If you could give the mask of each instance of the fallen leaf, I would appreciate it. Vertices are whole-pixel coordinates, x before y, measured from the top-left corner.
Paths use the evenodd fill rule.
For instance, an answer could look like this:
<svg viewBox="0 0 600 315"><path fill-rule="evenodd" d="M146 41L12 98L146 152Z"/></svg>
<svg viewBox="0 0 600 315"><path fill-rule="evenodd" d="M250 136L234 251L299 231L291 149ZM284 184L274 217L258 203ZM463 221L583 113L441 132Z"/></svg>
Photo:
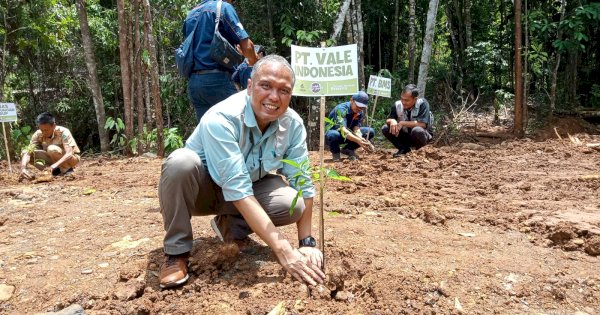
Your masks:
<svg viewBox="0 0 600 315"><path fill-rule="evenodd" d="M284 315L286 314L286 310L284 306L284 301L282 301L269 312L268 315Z"/></svg>
<svg viewBox="0 0 600 315"><path fill-rule="evenodd" d="M81 193L84 195L90 195L96 192L96 189L90 188L91 189L86 189Z"/></svg>
<svg viewBox="0 0 600 315"><path fill-rule="evenodd" d="M148 238L145 238L134 241L132 241L132 236L128 235L121 240L111 244L111 246L120 249L129 249L134 248L140 245L140 244L149 240Z"/></svg>
<svg viewBox="0 0 600 315"><path fill-rule="evenodd" d="M462 313L463 309L461 303L460 303L458 298L456 297L455 296L454 305L455 309L459 312Z"/></svg>

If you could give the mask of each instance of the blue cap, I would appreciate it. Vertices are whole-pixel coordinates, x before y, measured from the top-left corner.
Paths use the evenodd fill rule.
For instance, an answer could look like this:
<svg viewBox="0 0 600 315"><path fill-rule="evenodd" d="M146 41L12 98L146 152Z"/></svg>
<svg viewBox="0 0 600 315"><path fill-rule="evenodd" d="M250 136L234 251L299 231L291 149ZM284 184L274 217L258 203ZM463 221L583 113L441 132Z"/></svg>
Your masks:
<svg viewBox="0 0 600 315"><path fill-rule="evenodd" d="M367 94L363 91L359 91L359 92L355 94L351 97L355 102L358 107L365 108L368 106L369 99Z"/></svg>

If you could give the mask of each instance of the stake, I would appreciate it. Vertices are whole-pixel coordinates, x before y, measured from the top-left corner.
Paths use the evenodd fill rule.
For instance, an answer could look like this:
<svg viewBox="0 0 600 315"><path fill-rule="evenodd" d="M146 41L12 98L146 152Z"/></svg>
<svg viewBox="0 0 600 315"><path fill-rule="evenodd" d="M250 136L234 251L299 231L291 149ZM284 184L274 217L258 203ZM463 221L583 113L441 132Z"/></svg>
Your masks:
<svg viewBox="0 0 600 315"><path fill-rule="evenodd" d="M319 232L320 246L321 251L323 255L323 264L322 269L325 270L325 255L324 222L324 179L325 177L323 165L324 165L324 150L325 128L325 104L326 100L325 96L321 96L320 103L320 137L319 144L320 166L320 173L319 188L320 194L319 198L320 204L320 209L319 213L320 217L320 228ZM326 43L321 41L321 46L322 48L326 47Z"/></svg>
<svg viewBox="0 0 600 315"><path fill-rule="evenodd" d="M8 145L8 140L5 127L5 123L3 121L2 124L2 128L3 130L6 153L8 162L9 168L10 173L12 173L12 169L10 155Z"/></svg>

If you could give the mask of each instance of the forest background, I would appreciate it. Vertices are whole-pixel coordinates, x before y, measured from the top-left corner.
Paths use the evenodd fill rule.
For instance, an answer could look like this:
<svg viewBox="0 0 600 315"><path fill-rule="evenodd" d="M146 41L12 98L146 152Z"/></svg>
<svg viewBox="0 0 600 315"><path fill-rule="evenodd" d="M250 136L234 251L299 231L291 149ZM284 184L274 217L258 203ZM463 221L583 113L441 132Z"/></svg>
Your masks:
<svg viewBox="0 0 600 315"><path fill-rule="evenodd" d="M554 114L600 109L600 4L591 1L551 0L481 0L369 0L280 0L237 0L234 6L254 43L264 45L268 52L289 57L291 44L316 47L323 40L329 45L357 44L359 48L359 82L363 90L370 75L380 73L393 79L392 99L379 99L373 126L380 127L393 100L398 99L401 87L408 83L420 83L435 115L437 132L447 135L457 131L461 116L470 111L493 111L496 124L512 125L515 102L515 34L521 35L523 76L523 123L525 132L532 131ZM183 40L181 29L185 14L198 2L186 0L0 0L0 102L18 103L19 121L7 131L12 159L17 158L35 130L35 117L45 110L55 115L59 124L70 128L81 148L88 153L105 152L136 154L151 151L161 156L181 146L196 124L192 107L187 101L187 80L178 76L174 61L174 51ZM291 106L309 122L319 119L313 109L318 107L315 99L294 97ZM318 132L312 132L309 124L309 146L315 148ZM328 108L348 98L328 98ZM515 27L515 17L520 16L521 26ZM5 160L7 152L1 148L0 158Z"/></svg>

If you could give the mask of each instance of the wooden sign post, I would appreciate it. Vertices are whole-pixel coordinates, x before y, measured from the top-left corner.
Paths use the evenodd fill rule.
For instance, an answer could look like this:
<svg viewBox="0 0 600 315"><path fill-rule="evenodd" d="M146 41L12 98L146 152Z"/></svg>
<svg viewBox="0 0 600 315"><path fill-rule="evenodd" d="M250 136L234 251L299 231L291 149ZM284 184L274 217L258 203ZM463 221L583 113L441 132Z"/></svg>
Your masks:
<svg viewBox="0 0 600 315"><path fill-rule="evenodd" d="M9 135L7 134L5 126L5 122L17 122L17 118L16 103L0 103L0 121L2 124L2 128L4 136L5 150L9 167L9 170L12 174L12 167L11 162L8 145L8 139Z"/></svg>

